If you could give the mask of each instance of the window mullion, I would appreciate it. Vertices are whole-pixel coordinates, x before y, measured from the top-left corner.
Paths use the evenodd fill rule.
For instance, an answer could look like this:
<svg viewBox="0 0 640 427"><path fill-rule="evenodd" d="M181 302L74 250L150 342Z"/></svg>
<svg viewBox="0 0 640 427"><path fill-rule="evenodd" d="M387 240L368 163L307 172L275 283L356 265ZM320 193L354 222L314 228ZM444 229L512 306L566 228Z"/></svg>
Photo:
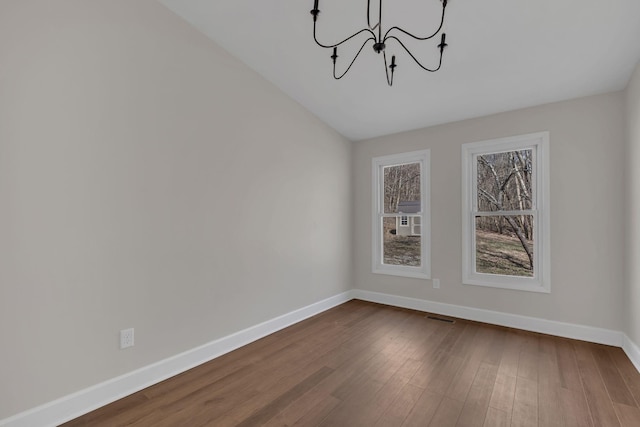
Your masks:
<svg viewBox="0 0 640 427"><path fill-rule="evenodd" d="M538 211L534 209L526 210L502 211L471 211L472 216L476 217L481 216L514 216L531 215L535 215Z"/></svg>

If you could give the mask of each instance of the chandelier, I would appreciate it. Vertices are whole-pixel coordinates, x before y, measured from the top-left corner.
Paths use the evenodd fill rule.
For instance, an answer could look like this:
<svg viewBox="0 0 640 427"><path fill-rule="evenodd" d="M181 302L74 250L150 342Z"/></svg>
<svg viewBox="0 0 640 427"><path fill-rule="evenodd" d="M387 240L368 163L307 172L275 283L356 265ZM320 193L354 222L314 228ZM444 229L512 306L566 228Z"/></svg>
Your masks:
<svg viewBox="0 0 640 427"><path fill-rule="evenodd" d="M382 53L388 86L392 86L394 77L394 71L398 65L396 62L396 56L392 55L390 64L388 63L386 54L387 44L392 41L395 42L406 51L419 67L426 71L433 72L437 71L441 68L443 51L447 46L446 41L446 34L442 33L438 47L440 54L438 64L436 68L429 68L423 65L409 50L399 37L403 36L407 36L415 40L422 41L428 40L433 38L439 33L443 26L447 0L440 0L442 3L442 15L440 23L437 29L433 34L423 37L417 36L397 26L390 27L383 35L382 24L382 0L380 0L379 7L379 14L377 22L372 27L370 15L371 8L370 6L371 0L367 0L367 28L364 28L341 41L335 44L326 45L319 42L316 35L316 25L320 11L318 8L319 4L319 0L314 0L314 7L310 12L313 16L313 34L316 44L323 48L333 49L333 53L331 56L333 63L333 76L336 80L340 79L346 75L366 45L371 41L373 42L373 50L378 54ZM338 57L338 47L363 33L368 33L369 37L363 43L347 67L345 71L340 74L336 74L336 65Z"/></svg>

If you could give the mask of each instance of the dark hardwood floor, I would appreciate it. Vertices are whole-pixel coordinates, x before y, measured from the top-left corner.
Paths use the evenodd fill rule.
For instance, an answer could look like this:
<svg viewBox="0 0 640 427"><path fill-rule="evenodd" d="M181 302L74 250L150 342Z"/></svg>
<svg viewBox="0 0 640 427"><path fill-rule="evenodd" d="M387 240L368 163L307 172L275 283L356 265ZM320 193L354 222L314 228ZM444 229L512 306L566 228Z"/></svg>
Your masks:
<svg viewBox="0 0 640 427"><path fill-rule="evenodd" d="M431 319L424 313L354 300L316 316L70 422L65 427L86 426L395 426L573 426L577 427L640 426L640 375L621 349L456 319L453 324Z"/></svg>

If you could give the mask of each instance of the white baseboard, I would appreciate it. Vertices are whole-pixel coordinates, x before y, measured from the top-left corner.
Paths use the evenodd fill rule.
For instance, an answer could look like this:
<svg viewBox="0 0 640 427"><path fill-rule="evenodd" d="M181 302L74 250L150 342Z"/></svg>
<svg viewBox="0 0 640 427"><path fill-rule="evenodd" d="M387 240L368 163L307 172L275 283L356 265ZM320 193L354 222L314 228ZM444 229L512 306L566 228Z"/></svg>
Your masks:
<svg viewBox="0 0 640 427"><path fill-rule="evenodd" d="M622 347L625 352L638 371L640 372L640 347L635 343L624 333Z"/></svg>
<svg viewBox="0 0 640 427"><path fill-rule="evenodd" d="M620 347L623 343L623 334L618 331L548 320L512 314L430 301L361 290L354 290L354 298L384 304L465 319L552 335L597 343Z"/></svg>
<svg viewBox="0 0 640 427"><path fill-rule="evenodd" d="M41 427L56 426L157 383L204 363L291 325L353 299L352 291L348 291L275 318L177 355L72 394L5 419L0 421L0 427Z"/></svg>

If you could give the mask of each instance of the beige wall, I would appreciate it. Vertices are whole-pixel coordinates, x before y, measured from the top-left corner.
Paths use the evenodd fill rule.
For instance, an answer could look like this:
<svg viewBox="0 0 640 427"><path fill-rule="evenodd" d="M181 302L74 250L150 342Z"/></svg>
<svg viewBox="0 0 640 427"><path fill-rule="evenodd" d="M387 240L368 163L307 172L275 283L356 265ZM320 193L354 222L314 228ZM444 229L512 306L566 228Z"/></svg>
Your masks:
<svg viewBox="0 0 640 427"><path fill-rule="evenodd" d="M626 333L636 345L640 345L640 64L638 64L627 88L627 145L626 169L627 173L626 180L627 187L626 224L626 274L627 283L625 297Z"/></svg>
<svg viewBox="0 0 640 427"><path fill-rule="evenodd" d="M354 287L362 289L619 330L623 329L640 344L640 228L636 220L640 207L640 66L626 93L615 93L516 111L355 143L354 147L320 121L154 1L6 0L0 2L0 389L0 419L114 377ZM461 194L460 147L462 143L544 130L551 132L552 292L547 295L461 285ZM432 149L432 271L442 282L441 290L433 290L430 281L371 274L371 157L425 148ZM129 327L136 328L136 347L123 351L118 350L118 330ZM625 232L628 258L625 284L624 253ZM627 154L627 187L622 168Z"/></svg>
<svg viewBox="0 0 640 427"><path fill-rule="evenodd" d="M623 295L623 221L624 107L624 93L619 92L473 119L356 143L354 147L354 176L355 214L358 219L355 232L355 286L360 289L584 325L621 330L623 318L620 311ZM551 193L551 294L545 294L461 285L461 144L469 142L550 130ZM375 274L371 274L371 157L422 149L431 148L432 275L441 280L441 290L432 289L431 281Z"/></svg>
<svg viewBox="0 0 640 427"><path fill-rule="evenodd" d="M0 4L0 382L0 419L339 293L351 288L351 144L155 1L3 0ZM134 326L137 345L123 352L118 349L118 330Z"/></svg>

